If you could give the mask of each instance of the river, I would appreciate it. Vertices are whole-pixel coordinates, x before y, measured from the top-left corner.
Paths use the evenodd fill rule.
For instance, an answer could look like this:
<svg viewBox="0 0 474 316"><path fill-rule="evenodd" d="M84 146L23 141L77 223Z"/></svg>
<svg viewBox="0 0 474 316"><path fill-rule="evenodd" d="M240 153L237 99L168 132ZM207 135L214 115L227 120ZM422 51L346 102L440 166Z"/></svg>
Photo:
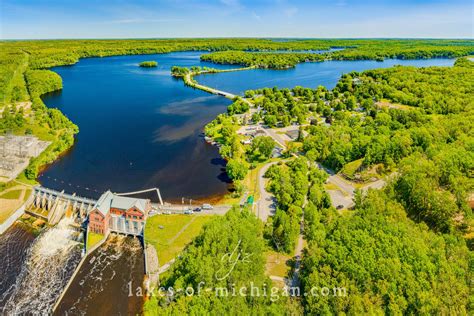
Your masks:
<svg viewBox="0 0 474 316"><path fill-rule="evenodd" d="M39 181L47 187L94 198L108 189L118 192L128 192L158 186L165 201L181 201L182 197L202 198L227 193L229 180L225 172L225 162L220 158L217 147L206 144L201 136L203 126L220 113L225 112L230 100L186 87L182 80L170 76L170 68L175 65L188 66L196 65L223 68L229 67L200 62L198 51L156 55L138 56L125 56L81 59L77 65L53 68L63 79L63 90L43 97L44 102L50 107L57 107L79 126L80 132L72 149L40 175ZM157 60L158 68L140 68L137 63L145 60Z"/></svg>
<svg viewBox="0 0 474 316"><path fill-rule="evenodd" d="M48 107L57 107L79 126L80 132L72 149L43 172L38 180L47 187L94 198L109 189L116 192L129 192L158 186L165 201L181 201L181 197L197 199L223 195L228 192L229 180L225 172L225 163L218 153L218 149L205 143L201 137L204 125L221 113L225 112L230 100L184 86L182 81L170 76L170 68L175 65L189 67L194 65L214 67L219 69L237 67L200 62L199 57L203 52L178 52L166 54L139 56L124 56L81 59L76 65L52 68L63 77L64 89L59 92L47 95L43 98ZM454 59L426 59L422 60L351 61L337 61L304 63L287 70L254 70L203 75L196 77L200 83L237 94L241 94L248 89L277 86L281 88L299 85L313 88L322 85L332 88L343 73L392 66L397 64L419 66L448 66L454 64ZM157 60L158 68L139 68L138 63L145 60Z"/></svg>
<svg viewBox="0 0 474 316"><path fill-rule="evenodd" d="M17 277L20 275L23 266L27 260L28 250L34 241L35 236L23 227L21 224L17 223L12 226L0 236L0 256L2 263L0 266L0 314L3 314L3 309L6 303L10 298L13 292Z"/></svg>
<svg viewBox="0 0 474 316"><path fill-rule="evenodd" d="M336 61L314 62L298 64L295 68L283 70L257 69L243 72L229 72L225 73L201 75L195 78L199 83L210 87L229 92L242 95L246 90L277 86L279 88L292 88L296 86L315 88L321 84L329 89L334 88L342 74L348 73L354 71L361 71L378 68L386 68L399 65L422 67L435 66L453 66L455 59L439 59L429 59L407 60L390 59L380 62L368 60L354 61Z"/></svg>
<svg viewBox="0 0 474 316"><path fill-rule="evenodd" d="M205 144L201 136L203 126L225 110L230 100L186 87L182 81L172 78L169 73L170 66L209 66L217 68L231 68L227 66L200 63L198 52L181 52L160 55L107 57L84 59L74 66L53 68L63 77L64 88L61 92L48 95L43 98L47 106L60 108L80 129L75 145L68 153L49 167L39 178L44 186L90 197L98 197L104 190L129 191L158 186L165 200L180 200L182 196L197 198L226 194L229 182L224 170L225 162L219 157L217 148ZM143 301L137 297L128 298L128 283L133 280L133 287L139 286L143 279L143 254L137 240L115 237L90 256L80 270L57 310L57 314L109 314L120 315L140 313ZM198 76L198 82L240 95L247 89L265 87L292 87L298 85L313 87L324 85L332 89L342 73L403 64L418 66L450 66L455 61L446 59L399 61L389 60L384 62L364 61L337 61L301 64L291 70L255 70ZM18 269L15 265L35 265L33 253L41 248L27 236L22 236L26 246L19 246L18 257L8 265L7 278L11 288L14 279L20 279L15 284L26 286L28 279L38 283L41 278ZM24 301L24 297L11 290L2 297L11 311L17 302L21 311L38 306ZM68 269L64 274L54 273L52 293L55 297L69 274ZM77 258L69 252L67 256L58 258L66 268L77 264ZM157 60L160 66L149 69L140 68L136 65L143 60ZM41 292L35 291L36 296L44 297ZM40 268L47 269L42 260ZM72 265L66 262L72 259Z"/></svg>
<svg viewBox="0 0 474 316"><path fill-rule="evenodd" d="M142 287L144 275L144 260L142 247L137 238L111 235L107 242L87 257L86 261L81 267L74 280L55 311L55 315L63 315L67 314L74 315L134 315L141 314L143 305L143 297L130 295L130 288L134 294L137 287Z"/></svg>
<svg viewBox="0 0 474 316"><path fill-rule="evenodd" d="M2 255L2 271L0 305L0 309L3 315L19 315L30 314L35 311L46 314L51 313L52 308L75 269L80 259L81 253L81 245L76 232L68 226L74 219L64 218L57 225L42 232L36 239L22 227L16 226L11 227L0 239L0 251Z"/></svg>

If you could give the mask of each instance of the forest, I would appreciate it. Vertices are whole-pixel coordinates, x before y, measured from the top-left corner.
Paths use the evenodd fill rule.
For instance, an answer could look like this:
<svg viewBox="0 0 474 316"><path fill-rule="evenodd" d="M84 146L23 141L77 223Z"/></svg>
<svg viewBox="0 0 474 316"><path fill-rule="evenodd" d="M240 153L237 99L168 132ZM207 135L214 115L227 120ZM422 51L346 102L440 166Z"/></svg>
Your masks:
<svg viewBox="0 0 474 316"><path fill-rule="evenodd" d="M270 121L277 127L299 122L303 131L296 142L299 157L284 160L271 166L265 175L271 180L267 189L273 193L277 201L276 213L263 228L263 237L269 247L284 253L293 253L300 230L300 221L304 217L304 237L307 243L304 253L300 278L303 290L307 292L314 286L344 285L350 295L343 298L306 296L301 301L304 314L469 314L473 311L471 281L474 261L473 214L468 202L474 188L473 106L474 84L473 62L466 58L459 58L453 67L396 67L343 75L334 90L300 88L288 89L268 88L248 91L244 94L261 109L252 118L253 122ZM392 175L384 189L365 192L356 190L353 210L342 213L332 207L325 186L328 175L318 167L318 162L338 171L357 160L361 161L360 169L376 168L381 174ZM233 162L231 168L245 173L251 165L251 153L233 140L238 123L234 113L243 106L238 98L229 108L229 114L222 114L206 127L206 133L223 144L221 154L232 162L237 156L245 167Z"/></svg>
<svg viewBox="0 0 474 316"><path fill-rule="evenodd" d="M291 60L291 64L284 60L275 64L280 68L284 63L286 68L297 61L304 61L298 53L270 54L271 51L304 51L327 50L334 48L343 49L328 53L333 59L363 59L456 57L469 55L474 53L474 40L437 40L367 39L316 39L279 41L268 39L235 38L231 39L169 39L141 40L137 39L121 40L53 40L31 41L0 41L0 104L10 104L12 100L17 101L28 99L23 77L24 72L28 69L46 69L56 66L76 64L80 58L93 57L101 57L119 55L140 55L162 53L167 53L175 51L200 51L204 52L223 51L241 51L232 53L225 53L227 57L220 62L245 64L250 61L248 56L261 54L269 57L272 62L281 58ZM327 55L310 54L304 53L305 58L319 60ZM238 59L245 58L243 62ZM212 54L208 56L220 56ZM264 61L262 65L268 63Z"/></svg>
<svg viewBox="0 0 474 316"><path fill-rule="evenodd" d="M329 48L345 48L327 52L295 51L275 52L267 51L263 52L245 51L225 51L202 55L200 60L212 62L219 64L236 64L246 66L255 66L260 68L283 69L294 67L299 63L306 62L318 62L328 60L373 60L382 61L389 58L404 59L449 58L459 57L474 54L474 50L472 41L467 41L454 46L431 42L423 42L413 43L407 42L385 41L383 42L365 42L362 45L348 46L332 46Z"/></svg>
<svg viewBox="0 0 474 316"><path fill-rule="evenodd" d="M464 315L473 313L472 275L474 264L474 222L469 200L474 190L474 63L467 58L459 58L453 67L393 67L343 75L334 89L296 87L292 89L265 88L246 92L244 96L260 109L250 119L270 127L299 125L299 138L289 145L281 160L268 169L265 175L269 180L268 189L276 197L276 215L264 225L247 207L236 206L224 216L214 218L185 250L161 280L163 287L198 289L200 282L232 292L234 288L252 284L263 291L273 283L265 274L264 252L269 249L282 253L293 254L303 220L305 246L299 278L304 293L315 286L343 286L349 294L344 297L305 296L292 299L284 296L274 302L270 297L215 296L213 291L190 297L183 293L149 299L145 305L145 313L154 315L173 314L201 314L210 311L214 314L298 315L303 314L419 314ZM47 67L75 64L79 58L131 54L147 54L186 50L214 52L202 58L215 62L274 68L286 68L307 60L409 58L458 57L473 54L473 40L299 40L280 42L263 39L184 39L180 40L73 40L0 42L0 99L3 110L0 126L0 133L33 134L52 142L48 150L31 162L23 176L33 180L42 166L52 161L72 145L78 128L58 110L47 108L41 100L41 95L63 88L61 78ZM219 115L205 127L205 134L220 144L220 155L227 160L226 172L234 181L235 197L241 196L244 191L244 179L257 165L270 161L275 143L269 136L256 136L250 144L243 144L236 132L240 125L238 116L249 111L248 103L237 97L226 113ZM329 170L346 173L356 161L358 171L375 170L375 174L388 177L387 185L381 190L356 191L353 209L342 212L332 206L326 187L327 174L319 168L320 164ZM216 278L216 272L227 271L226 262L219 259L236 249L248 255L252 260L238 262L226 278ZM29 114L16 104L20 101L32 102ZM321 54L295 51L326 50L332 48L345 48ZM174 69L176 75L186 75L190 69Z"/></svg>
<svg viewBox="0 0 474 316"><path fill-rule="evenodd" d="M145 314L154 315L200 315L210 313L216 315L238 314L243 315L265 315L298 314L302 311L300 306L279 292L271 295L271 281L264 273L264 251L266 246L263 236L263 225L250 210L235 207L222 217L218 216L205 226L202 232L193 242L170 271L166 273L160 284L161 292L155 291L153 297L145 303ZM236 256L230 260L238 260L233 269L226 254L234 251ZM248 296L235 295L241 288L245 288ZM251 296L250 291L253 286L255 295ZM193 293L188 288L194 289L194 295L189 295L185 293ZM169 288L173 289L173 293L170 297ZM238 253L246 255L237 257Z"/></svg>

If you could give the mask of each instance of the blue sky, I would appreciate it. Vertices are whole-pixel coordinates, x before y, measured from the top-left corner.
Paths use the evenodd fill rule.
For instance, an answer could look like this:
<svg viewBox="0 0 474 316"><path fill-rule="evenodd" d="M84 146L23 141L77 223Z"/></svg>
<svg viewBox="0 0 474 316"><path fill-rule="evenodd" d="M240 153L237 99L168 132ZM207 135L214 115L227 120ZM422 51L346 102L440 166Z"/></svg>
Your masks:
<svg viewBox="0 0 474 316"><path fill-rule="evenodd" d="M400 1L372 0L337 0L333 1L307 0L294 1L276 0L215 0L211 1L193 0L143 0L137 1L121 0L105 1L83 0L26 0L22 1L0 0L0 38L5 39L76 38L140 38L163 37L322 37L393 37L474 38L474 0L453 0L449 1L431 0Z"/></svg>

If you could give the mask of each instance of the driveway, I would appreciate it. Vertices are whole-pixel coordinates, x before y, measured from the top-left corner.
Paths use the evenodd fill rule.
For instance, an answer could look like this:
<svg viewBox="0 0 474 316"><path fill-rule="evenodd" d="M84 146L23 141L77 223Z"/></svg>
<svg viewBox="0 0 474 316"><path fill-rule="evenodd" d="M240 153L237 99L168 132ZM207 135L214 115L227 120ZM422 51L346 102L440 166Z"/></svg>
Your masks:
<svg viewBox="0 0 474 316"><path fill-rule="evenodd" d="M266 171L273 165L278 163L280 161L275 161L266 164L259 170L258 179L259 184L260 198L257 204L257 216L264 222L266 222L269 216L274 216L276 209L276 200L274 196L270 193L266 191L265 187L268 180L264 178Z"/></svg>

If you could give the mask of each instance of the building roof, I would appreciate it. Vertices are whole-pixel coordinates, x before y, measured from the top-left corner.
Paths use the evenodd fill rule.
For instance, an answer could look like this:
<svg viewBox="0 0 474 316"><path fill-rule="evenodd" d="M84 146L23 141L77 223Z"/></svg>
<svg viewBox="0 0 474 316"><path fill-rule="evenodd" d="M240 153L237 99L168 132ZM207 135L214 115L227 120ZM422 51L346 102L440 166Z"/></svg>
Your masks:
<svg viewBox="0 0 474 316"><path fill-rule="evenodd" d="M135 198L120 196L114 194L110 191L106 191L99 199L94 207L97 209L105 216L110 210L110 208L115 208L125 210L135 207L139 210L145 213L146 206L148 201L144 199Z"/></svg>

